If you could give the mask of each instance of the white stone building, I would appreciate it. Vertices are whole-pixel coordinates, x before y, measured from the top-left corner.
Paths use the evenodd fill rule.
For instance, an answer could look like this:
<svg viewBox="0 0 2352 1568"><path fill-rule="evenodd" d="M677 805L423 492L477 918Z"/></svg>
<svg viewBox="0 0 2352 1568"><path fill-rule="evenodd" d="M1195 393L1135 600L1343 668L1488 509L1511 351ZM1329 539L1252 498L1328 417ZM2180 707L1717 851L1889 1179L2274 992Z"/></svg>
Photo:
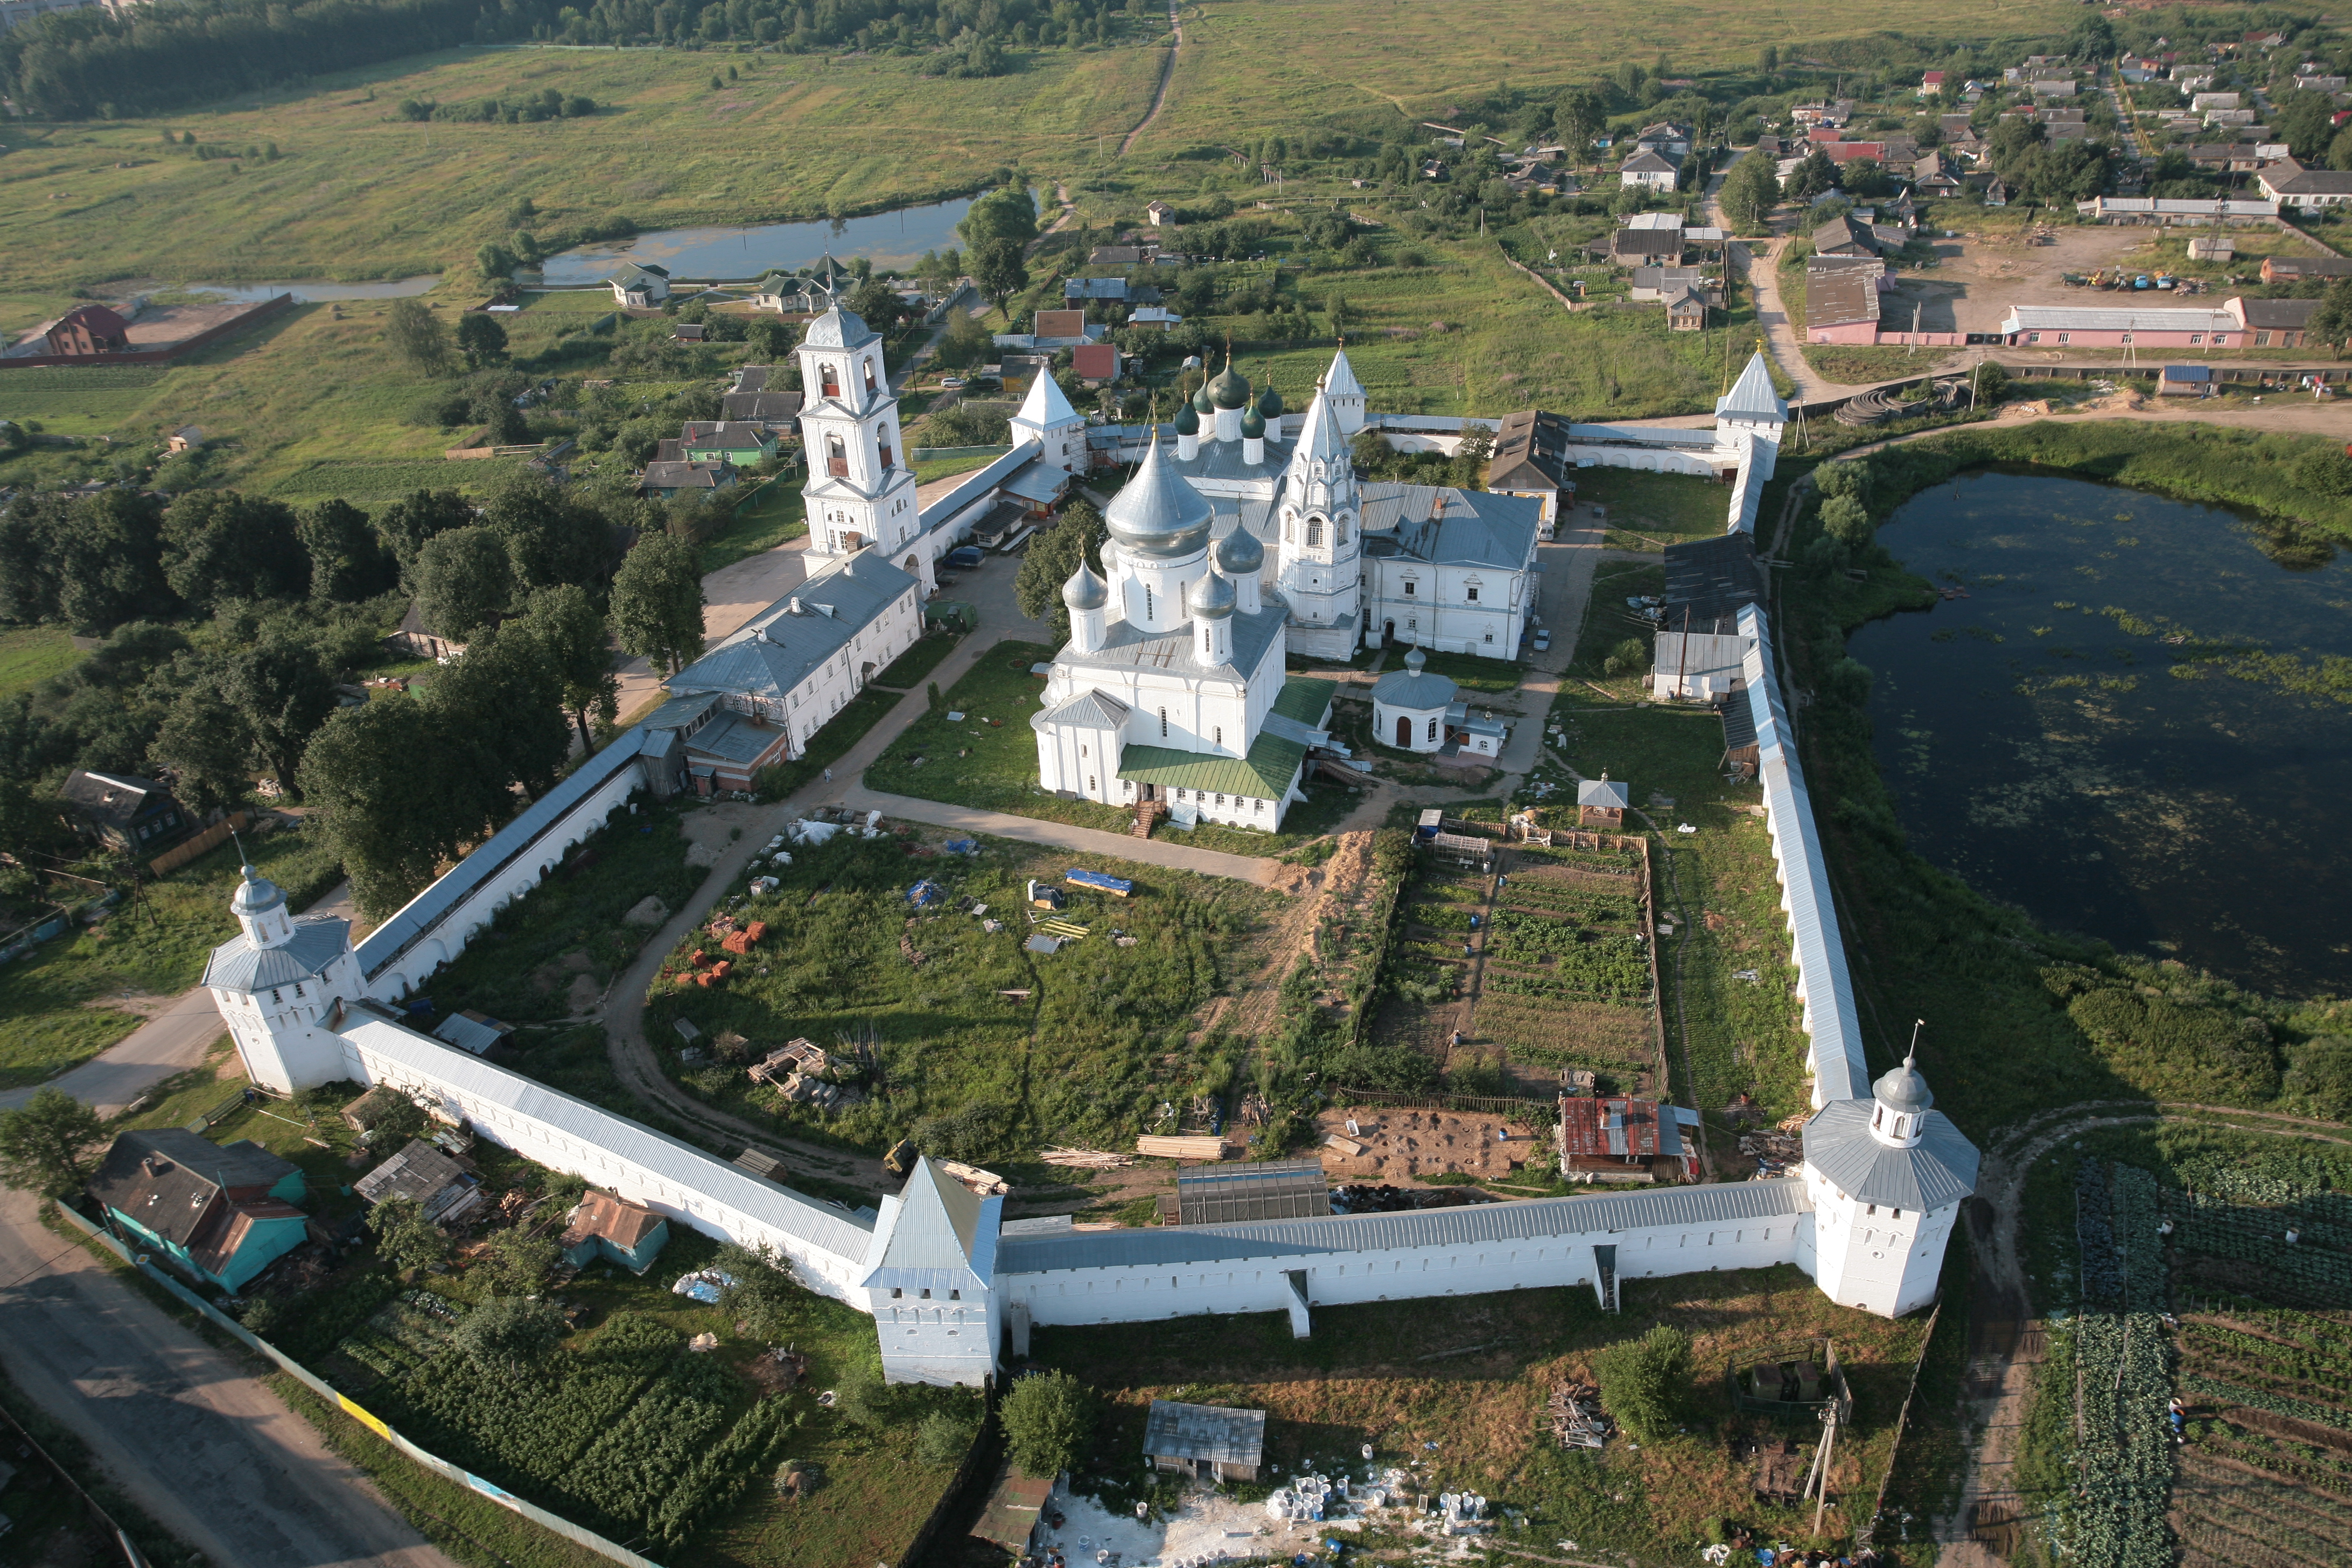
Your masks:
<svg viewBox="0 0 2352 1568"><path fill-rule="evenodd" d="M921 530L914 472L906 458L895 395L889 386L881 338L858 317L837 305L812 321L798 350L805 401L799 419L810 473L803 490L810 530L808 556L813 564L872 546L924 583L927 593L934 584L931 552L907 548Z"/></svg>

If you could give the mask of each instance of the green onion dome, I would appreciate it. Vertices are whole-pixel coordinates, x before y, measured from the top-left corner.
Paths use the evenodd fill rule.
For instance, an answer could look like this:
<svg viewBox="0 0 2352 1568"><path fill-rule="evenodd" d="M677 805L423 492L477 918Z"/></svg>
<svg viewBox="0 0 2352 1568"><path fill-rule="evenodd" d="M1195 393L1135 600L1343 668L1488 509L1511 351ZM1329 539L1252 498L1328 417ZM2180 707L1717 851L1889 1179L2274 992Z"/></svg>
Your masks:
<svg viewBox="0 0 2352 1568"><path fill-rule="evenodd" d="M1173 427L1178 436L1197 436L1200 428L1201 420L1189 399L1180 408L1173 422Z"/></svg>

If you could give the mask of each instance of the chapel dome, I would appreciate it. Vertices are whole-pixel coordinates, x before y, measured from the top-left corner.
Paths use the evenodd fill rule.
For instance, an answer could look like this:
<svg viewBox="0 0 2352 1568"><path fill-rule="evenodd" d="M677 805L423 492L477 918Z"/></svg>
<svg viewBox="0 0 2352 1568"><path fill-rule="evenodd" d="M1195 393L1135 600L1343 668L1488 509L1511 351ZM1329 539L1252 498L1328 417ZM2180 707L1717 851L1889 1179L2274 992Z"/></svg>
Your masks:
<svg viewBox="0 0 2352 1568"><path fill-rule="evenodd" d="M1180 436L1196 436L1200 429L1200 418L1190 400L1188 400L1181 405L1173 422L1174 430Z"/></svg>
<svg viewBox="0 0 2352 1568"><path fill-rule="evenodd" d="M1265 545L1246 527L1237 527L1217 544L1214 553L1217 565L1225 574L1235 577L1256 574L1262 568L1265 558Z"/></svg>
<svg viewBox="0 0 2352 1568"><path fill-rule="evenodd" d="M1106 521L1112 539L1124 554L1160 560L1179 559L1205 545L1214 515L1209 501L1166 459L1155 431L1148 444L1142 463L1106 508Z"/></svg>
<svg viewBox="0 0 2352 1568"><path fill-rule="evenodd" d="M1409 670L1417 673L1426 667L1426 656L1419 646L1415 644L1406 654L1403 662Z"/></svg>
<svg viewBox="0 0 2352 1568"><path fill-rule="evenodd" d="M1207 384L1207 391L1215 407L1228 410L1241 408L1251 400L1251 389L1247 381L1233 369L1229 359L1225 368Z"/></svg>
<svg viewBox="0 0 2352 1568"><path fill-rule="evenodd" d="M1231 616L1234 612L1237 597L1232 584L1219 574L1211 571L1193 582L1185 591L1185 605L1190 614L1198 618L1217 619Z"/></svg>
<svg viewBox="0 0 2352 1568"><path fill-rule="evenodd" d="M1066 606L1074 611L1085 611L1103 608L1108 605L1109 596L1107 584L1082 562L1080 567L1066 582L1062 591L1062 597Z"/></svg>
<svg viewBox="0 0 2352 1568"><path fill-rule="evenodd" d="M1204 382L1196 391L1189 401L1191 406L1198 416L1207 416L1214 413L1216 406L1210 391L1208 383Z"/></svg>
<svg viewBox="0 0 2352 1568"><path fill-rule="evenodd" d="M849 349L876 341L877 335L860 317L836 305L811 321L803 339L803 347L817 349Z"/></svg>
<svg viewBox="0 0 2352 1568"><path fill-rule="evenodd" d="M1874 1085L1874 1096L1876 1100L1899 1112L1915 1114L1924 1112L1933 1105L1933 1096L1923 1076L1917 1070L1911 1058L1907 1057L1903 1063L1882 1076Z"/></svg>
<svg viewBox="0 0 2352 1568"><path fill-rule="evenodd" d="M1270 384L1260 395L1257 401L1257 410L1266 421L1270 422L1279 417L1286 408L1280 393Z"/></svg>
<svg viewBox="0 0 2352 1568"><path fill-rule="evenodd" d="M287 901L283 890L260 874L254 866L247 864L242 868L244 880L232 900L232 911L239 915L256 915L273 910L282 909Z"/></svg>
<svg viewBox="0 0 2352 1568"><path fill-rule="evenodd" d="M1254 405L1245 408L1241 420L1241 434L1244 439L1264 439L1267 422Z"/></svg>

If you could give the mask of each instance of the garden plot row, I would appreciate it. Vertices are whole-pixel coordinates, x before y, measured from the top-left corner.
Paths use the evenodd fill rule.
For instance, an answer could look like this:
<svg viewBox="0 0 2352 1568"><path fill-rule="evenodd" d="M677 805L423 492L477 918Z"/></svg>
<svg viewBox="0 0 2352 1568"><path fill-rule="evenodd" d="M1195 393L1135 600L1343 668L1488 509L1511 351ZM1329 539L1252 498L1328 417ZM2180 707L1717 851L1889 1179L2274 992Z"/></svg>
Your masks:
<svg viewBox="0 0 2352 1568"><path fill-rule="evenodd" d="M1616 1088L1651 1092L1663 1083L1654 956L1648 936L1653 918L1645 842L1619 837L1601 849L1525 845L1508 851L1497 888L1475 1024L1476 1033L1531 1062L1593 1069Z"/></svg>
<svg viewBox="0 0 2352 1568"><path fill-rule="evenodd" d="M2173 1223L2175 1250L2212 1258L2227 1266L2217 1273L2243 1279L2255 1270L2271 1288L2261 1292L2326 1306L2352 1302L2352 1225L2346 1224L2340 1195L2322 1193L2286 1205L2250 1207L2200 1193L2168 1192L2166 1215Z"/></svg>
<svg viewBox="0 0 2352 1568"><path fill-rule="evenodd" d="M2169 1568L2177 1553L2165 1521L2172 1481L2172 1449L2167 1415L2172 1383L2163 1322L2164 1267L2154 1177L2138 1168L2085 1161L2077 1176L2077 1227L2084 1285L2084 1309L2067 1326L2077 1372L2078 1485L2052 1524L2057 1545L2084 1568Z"/></svg>
<svg viewBox="0 0 2352 1568"><path fill-rule="evenodd" d="M2180 1478L2175 1488L2175 1521L2181 1538L2183 1563L2251 1565L2254 1568L2316 1568L2352 1561L2352 1510L2339 1500L2200 1453L2193 1447L2183 1453Z"/></svg>

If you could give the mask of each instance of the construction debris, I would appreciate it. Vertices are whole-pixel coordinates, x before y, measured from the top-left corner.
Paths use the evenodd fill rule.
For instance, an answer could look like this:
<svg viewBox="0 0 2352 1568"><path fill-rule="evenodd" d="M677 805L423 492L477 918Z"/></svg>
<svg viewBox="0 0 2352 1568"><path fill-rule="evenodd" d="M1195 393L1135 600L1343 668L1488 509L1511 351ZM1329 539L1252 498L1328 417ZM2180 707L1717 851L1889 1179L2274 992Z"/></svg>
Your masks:
<svg viewBox="0 0 2352 1568"><path fill-rule="evenodd" d="M1553 1387L1544 1412L1562 1447L1601 1449L1612 1428L1602 1408L1598 1388L1591 1384L1564 1380Z"/></svg>
<svg viewBox="0 0 2352 1568"><path fill-rule="evenodd" d="M1801 1163L1803 1157L1801 1136L1796 1133L1783 1131L1759 1131L1740 1135L1738 1142L1739 1153L1758 1161L1757 1177L1763 1178L1785 1174Z"/></svg>
<svg viewBox="0 0 2352 1568"><path fill-rule="evenodd" d="M1499 1201L1487 1193L1468 1186L1449 1186L1431 1188L1402 1187L1387 1184L1346 1184L1332 1189L1331 1203L1333 1214L1369 1214L1461 1206Z"/></svg>
<svg viewBox="0 0 2352 1568"><path fill-rule="evenodd" d="M1008 1194L1011 1186L1005 1179L992 1173L952 1160L940 1160L935 1163L941 1173L961 1184L980 1196L1001 1195Z"/></svg>
<svg viewBox="0 0 2352 1568"><path fill-rule="evenodd" d="M1223 1138L1216 1136L1166 1136L1144 1135L1138 1138L1137 1153L1149 1157L1185 1160L1217 1161L1225 1157Z"/></svg>
<svg viewBox="0 0 2352 1568"><path fill-rule="evenodd" d="M1061 1167L1106 1170L1129 1167L1135 1163L1134 1156L1129 1154L1076 1148L1055 1147L1045 1150L1038 1157L1043 1163Z"/></svg>

